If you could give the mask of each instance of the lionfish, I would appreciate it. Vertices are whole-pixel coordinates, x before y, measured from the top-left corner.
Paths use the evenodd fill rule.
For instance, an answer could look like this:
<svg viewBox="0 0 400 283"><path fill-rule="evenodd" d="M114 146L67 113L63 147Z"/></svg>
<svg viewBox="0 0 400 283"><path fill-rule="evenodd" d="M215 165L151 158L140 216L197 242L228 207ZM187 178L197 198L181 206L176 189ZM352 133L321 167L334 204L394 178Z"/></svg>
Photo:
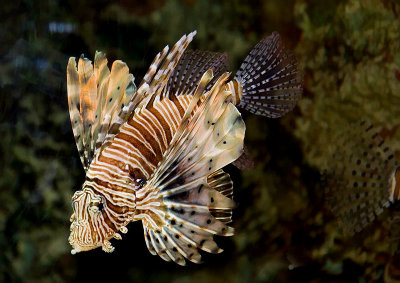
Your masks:
<svg viewBox="0 0 400 283"><path fill-rule="evenodd" d="M106 252L114 251L109 239L121 239L121 233L127 233L127 226L131 221L142 220L145 242L151 254L158 254L162 259L186 265L185 258L194 263L202 261L199 249L212 253L218 253L222 251L214 241L213 235L230 236L235 232L229 225L235 204L232 199L233 185L230 176L221 169L242 155L245 125L235 104L256 114L272 117L282 116L293 108L302 91L301 78L294 55L285 49L277 32L259 42L249 54L233 79L229 80L229 73L225 71L227 63L227 54L203 51L185 51L196 32L192 32L178 41L169 53L168 45L156 56L138 88L126 64L118 60L113 63L110 72L104 53L96 52L93 66L88 59L81 57L76 67L75 57L70 58L67 69L67 77L69 110L74 135L86 176L82 189L76 192L72 198L73 212L71 222L69 241L73 248L72 254L100 247Z"/></svg>
<svg viewBox="0 0 400 283"><path fill-rule="evenodd" d="M363 121L355 125L352 125L350 134L342 133L336 140L338 144L331 159L329 161L330 168L323 174L326 182L326 197L328 208L337 216L345 234L352 235L361 231L372 222L388 207L400 199L400 172L398 163L393 153L385 143L382 133L375 128L369 123Z"/></svg>

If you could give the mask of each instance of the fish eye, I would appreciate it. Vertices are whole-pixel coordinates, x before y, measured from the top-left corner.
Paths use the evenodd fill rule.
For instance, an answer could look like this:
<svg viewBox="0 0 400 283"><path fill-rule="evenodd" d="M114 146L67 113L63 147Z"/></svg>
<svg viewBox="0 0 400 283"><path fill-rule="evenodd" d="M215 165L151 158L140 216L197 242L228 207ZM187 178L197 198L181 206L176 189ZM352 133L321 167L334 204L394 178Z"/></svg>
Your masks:
<svg viewBox="0 0 400 283"><path fill-rule="evenodd" d="M102 212L104 208L103 202L104 202L103 198L99 196L94 196L89 203L88 208L88 210L94 213Z"/></svg>
<svg viewBox="0 0 400 283"><path fill-rule="evenodd" d="M101 212L103 208L104 207L102 202L98 200L94 200L90 202L88 208L91 212L95 213L97 212Z"/></svg>

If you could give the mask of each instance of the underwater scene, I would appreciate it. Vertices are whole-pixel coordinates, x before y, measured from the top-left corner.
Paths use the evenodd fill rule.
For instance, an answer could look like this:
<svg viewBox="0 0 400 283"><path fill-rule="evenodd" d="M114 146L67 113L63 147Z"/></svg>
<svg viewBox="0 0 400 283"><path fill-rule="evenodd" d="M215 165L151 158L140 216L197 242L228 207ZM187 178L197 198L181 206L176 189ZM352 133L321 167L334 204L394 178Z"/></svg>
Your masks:
<svg viewBox="0 0 400 283"><path fill-rule="evenodd" d="M1 4L0 17L0 282L288 282L400 282L400 3L396 0L326 0L240 1L182 0L52 1L16 0Z"/></svg>

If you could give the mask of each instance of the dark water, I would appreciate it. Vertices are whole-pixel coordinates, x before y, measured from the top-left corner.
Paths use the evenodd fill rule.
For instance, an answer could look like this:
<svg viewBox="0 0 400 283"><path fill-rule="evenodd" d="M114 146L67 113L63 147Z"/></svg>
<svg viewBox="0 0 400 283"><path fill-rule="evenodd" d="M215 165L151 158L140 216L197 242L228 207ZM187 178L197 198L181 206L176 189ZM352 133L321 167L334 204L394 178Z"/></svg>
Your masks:
<svg viewBox="0 0 400 283"><path fill-rule="evenodd" d="M329 158L335 147L335 136L349 128L349 123L364 118L383 127L387 141L396 157L400 158L400 119L400 6L397 1L386 0L350 1L218 1L199 0L173 1L17 1L2 3L0 10L0 270L0 282L50 282L86 280L204 282L220 282L383 281L385 268L390 269L392 275L398 272L397 242L388 237L399 228L387 224L387 220L398 210L394 204L365 230L352 237L344 236L331 212L326 207L319 171L330 167ZM204 264L181 267L151 255L145 246L141 223L132 223L122 241L112 241L116 251L108 255L99 249L71 256L68 240L72 193L83 183L84 176L69 121L66 88L66 68L69 57L83 54L92 59L96 50L106 51L109 62L120 59L126 62L139 83L156 53L167 44L172 45L184 34L194 30L199 31L190 48L227 52L234 71L254 44L275 30L279 32L288 46L293 49L302 65L304 76L304 94L296 109L281 119L267 119L242 112L247 128L245 142L255 162L255 168L249 171L241 171L230 165L227 169L234 182L234 197L238 205L234 212L234 237L216 239L225 252L218 255L203 254Z"/></svg>

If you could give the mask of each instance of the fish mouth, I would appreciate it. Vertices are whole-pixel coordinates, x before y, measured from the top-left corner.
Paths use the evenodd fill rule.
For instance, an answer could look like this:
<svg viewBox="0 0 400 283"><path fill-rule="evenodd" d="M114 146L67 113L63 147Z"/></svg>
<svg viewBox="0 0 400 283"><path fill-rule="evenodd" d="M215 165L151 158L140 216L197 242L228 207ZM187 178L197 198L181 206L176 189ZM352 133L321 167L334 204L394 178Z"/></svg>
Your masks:
<svg viewBox="0 0 400 283"><path fill-rule="evenodd" d="M71 254L74 255L80 252L84 251L88 251L93 249L96 247L81 246L76 244L72 245L71 243L72 248L71 250Z"/></svg>
<svg viewBox="0 0 400 283"><path fill-rule="evenodd" d="M72 233L71 234L68 239L70 244L72 247L71 254L75 254L84 251L88 251L102 246L102 243L90 243L92 242L85 243L82 241L75 239Z"/></svg>
<svg viewBox="0 0 400 283"><path fill-rule="evenodd" d="M80 252L92 250L101 247L103 251L110 253L114 251L114 247L110 243L109 239L105 239L98 241L93 241L93 237L88 237L84 240L81 236L87 234L80 230L82 229L87 229L80 223L74 221L71 225L71 231L70 235L68 239L69 242L72 247L71 254L75 254ZM119 239L122 237L116 232L114 235L115 238Z"/></svg>
<svg viewBox="0 0 400 283"><path fill-rule="evenodd" d="M82 251L88 251L96 248L102 245L99 243L94 242L90 234L90 232L86 239L81 238L89 232L90 231L84 231L88 229L80 222L79 224L76 220L71 223L70 230L71 231L68 240L73 249L71 251L72 255Z"/></svg>
<svg viewBox="0 0 400 283"><path fill-rule="evenodd" d="M83 244L79 241L74 240L71 234L69 238L69 243L70 243L72 247L71 254L76 254L80 252L92 250L96 248L102 247L102 250L106 252L110 253L114 251L114 248L108 240L104 240L104 242L100 243L87 244Z"/></svg>
<svg viewBox="0 0 400 283"><path fill-rule="evenodd" d="M73 255L83 251L88 251L96 248L98 247L84 246L80 245L76 243L72 244L73 243L70 243L72 247L71 254L73 254Z"/></svg>

